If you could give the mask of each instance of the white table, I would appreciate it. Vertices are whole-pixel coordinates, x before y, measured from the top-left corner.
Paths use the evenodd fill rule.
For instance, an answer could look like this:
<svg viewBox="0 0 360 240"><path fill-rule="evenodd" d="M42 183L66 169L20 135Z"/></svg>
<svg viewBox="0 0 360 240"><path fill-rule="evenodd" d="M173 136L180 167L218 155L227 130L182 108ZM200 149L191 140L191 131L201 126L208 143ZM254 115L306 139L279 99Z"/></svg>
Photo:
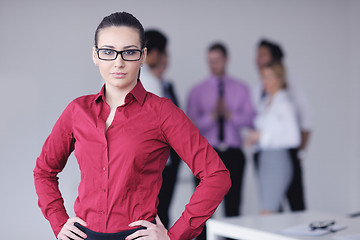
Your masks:
<svg viewBox="0 0 360 240"><path fill-rule="evenodd" d="M216 240L218 236L244 240L303 240L305 239L328 240L335 236L343 236L356 234L360 234L360 217L354 218L348 218L342 215L309 211L304 212L288 213L269 215L265 216L259 215L254 216L232 217L225 218L209 219L206 224L207 228L207 240ZM336 220L336 224L343 225L347 225L346 229L333 233L322 236L312 237L300 237L281 234L280 231L284 229L302 224L309 223L314 221L331 220Z"/></svg>

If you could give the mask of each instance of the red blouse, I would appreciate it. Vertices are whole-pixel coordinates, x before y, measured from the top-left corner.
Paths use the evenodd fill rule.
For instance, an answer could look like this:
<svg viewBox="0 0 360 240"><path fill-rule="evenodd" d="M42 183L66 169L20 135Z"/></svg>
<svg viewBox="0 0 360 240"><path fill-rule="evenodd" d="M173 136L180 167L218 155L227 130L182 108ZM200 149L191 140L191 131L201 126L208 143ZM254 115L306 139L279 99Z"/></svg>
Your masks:
<svg viewBox="0 0 360 240"><path fill-rule="evenodd" d="M69 104L56 123L51 133L44 144L41 154L37 159L34 171L35 185L39 200L39 205L44 215L50 222L56 237L69 217L66 212L58 186L58 179L57 174L62 171L70 154L74 151L81 173L81 180L78 190L78 195L74 207L76 215L87 222L89 228L95 231L106 233L118 232L129 229L128 224L137 220L153 221L157 213L158 195L162 182L162 172L166 164L171 146L187 164L195 176L202 180L193 194L182 215L169 230L170 239L192 239L200 233L206 220L212 215L231 185L228 171L217 154L182 111L165 98L161 98L145 90L140 81L126 97L124 105L118 107L112 124L105 133L105 125L110 109L104 98L105 86L98 94L84 96L76 99Z"/></svg>

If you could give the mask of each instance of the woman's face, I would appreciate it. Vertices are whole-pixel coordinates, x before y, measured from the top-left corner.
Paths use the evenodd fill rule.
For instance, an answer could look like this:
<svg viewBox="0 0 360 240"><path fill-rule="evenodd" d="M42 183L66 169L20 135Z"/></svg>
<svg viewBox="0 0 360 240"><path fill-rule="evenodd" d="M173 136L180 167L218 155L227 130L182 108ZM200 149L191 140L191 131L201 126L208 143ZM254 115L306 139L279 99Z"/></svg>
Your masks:
<svg viewBox="0 0 360 240"><path fill-rule="evenodd" d="M93 61L99 68L100 73L105 81L107 87L114 87L122 90L131 91L134 86L136 85L140 66L144 62L146 55L146 48L145 48L140 60L136 61L124 61L119 53L115 60L103 60L99 59L95 47L93 49ZM117 26L112 26L100 30L98 34L98 49L110 49L118 51L129 50L141 50L140 36L137 29L125 26L115 27Z"/></svg>
<svg viewBox="0 0 360 240"><path fill-rule="evenodd" d="M265 46L260 46L258 49L256 61L256 63L259 69L265 65L271 62L272 60L272 56L269 48Z"/></svg>
<svg viewBox="0 0 360 240"><path fill-rule="evenodd" d="M266 67L261 70L261 74L262 82L264 89L266 93L271 95L275 93L279 90L280 90L282 86L282 82L281 80L276 74L273 69Z"/></svg>

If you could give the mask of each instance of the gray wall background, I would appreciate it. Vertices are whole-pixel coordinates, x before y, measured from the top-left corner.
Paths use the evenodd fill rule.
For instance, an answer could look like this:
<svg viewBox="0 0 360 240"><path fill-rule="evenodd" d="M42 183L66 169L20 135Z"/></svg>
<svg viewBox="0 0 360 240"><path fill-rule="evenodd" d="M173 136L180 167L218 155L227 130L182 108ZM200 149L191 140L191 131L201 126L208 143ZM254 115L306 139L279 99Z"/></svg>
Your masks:
<svg viewBox="0 0 360 240"><path fill-rule="evenodd" d="M310 210L326 211L346 214L360 209L360 126L360 93L360 43L360 0L327 0L309 1L267 0L241 1L230 0L166 1L54 1L0 0L0 81L2 103L0 107L0 177L1 191L0 204L2 211L0 230L2 239L49 239L53 237L50 227L37 206L37 198L34 189L32 171L43 144L53 125L67 104L77 96L98 92L102 84L101 77L91 60L91 51L94 31L103 17L115 11L127 11L133 13L143 24L145 28L156 27L168 34L169 39L170 65L167 74L174 81L183 109L190 88L208 74L205 56L208 45L215 40L221 40L226 43L231 53L230 58L229 73L242 79L251 86L259 79L254 65L256 44L262 36L282 43L286 53L286 63L291 77L307 95L312 110L314 130L304 165L308 206ZM72 157L61 176L61 187L70 215L72 205L75 198L79 176L76 160ZM244 203L242 207L244 214L258 214L256 179L252 171L252 164L249 160L244 191ZM191 177L183 165L172 213L174 217L178 216L192 191Z"/></svg>

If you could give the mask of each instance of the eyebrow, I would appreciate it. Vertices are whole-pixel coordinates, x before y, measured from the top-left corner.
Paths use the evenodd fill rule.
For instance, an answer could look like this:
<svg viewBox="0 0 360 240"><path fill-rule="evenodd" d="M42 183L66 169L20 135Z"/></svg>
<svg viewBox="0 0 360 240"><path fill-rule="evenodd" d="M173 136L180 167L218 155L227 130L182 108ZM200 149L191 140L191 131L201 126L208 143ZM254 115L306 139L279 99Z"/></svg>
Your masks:
<svg viewBox="0 0 360 240"><path fill-rule="evenodd" d="M135 48L133 47L137 48L139 48L135 45L128 45L130 46L125 46L124 49Z"/></svg>
<svg viewBox="0 0 360 240"><path fill-rule="evenodd" d="M130 45L123 47L123 49L127 49L134 48L138 49L139 48L135 45ZM115 47L110 45L104 45L100 47L102 48L106 48L115 49Z"/></svg>

